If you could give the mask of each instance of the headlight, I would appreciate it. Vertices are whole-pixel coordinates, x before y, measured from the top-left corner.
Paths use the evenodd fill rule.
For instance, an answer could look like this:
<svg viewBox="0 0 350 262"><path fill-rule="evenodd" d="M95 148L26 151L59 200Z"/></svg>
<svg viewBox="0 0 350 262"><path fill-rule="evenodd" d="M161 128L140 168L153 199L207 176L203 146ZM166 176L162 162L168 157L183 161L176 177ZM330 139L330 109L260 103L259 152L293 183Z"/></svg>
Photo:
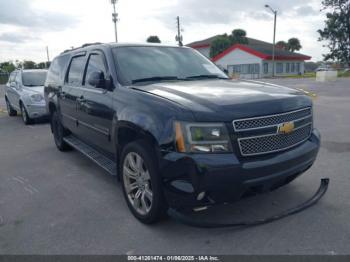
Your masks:
<svg viewBox="0 0 350 262"><path fill-rule="evenodd" d="M30 96L32 100L32 101L37 102L39 102L43 100L44 99L42 95L40 94L34 94Z"/></svg>
<svg viewBox="0 0 350 262"><path fill-rule="evenodd" d="M195 123L175 122L176 144L177 150L180 152L205 153L223 153L232 152L230 140L226 126L222 123Z"/></svg>

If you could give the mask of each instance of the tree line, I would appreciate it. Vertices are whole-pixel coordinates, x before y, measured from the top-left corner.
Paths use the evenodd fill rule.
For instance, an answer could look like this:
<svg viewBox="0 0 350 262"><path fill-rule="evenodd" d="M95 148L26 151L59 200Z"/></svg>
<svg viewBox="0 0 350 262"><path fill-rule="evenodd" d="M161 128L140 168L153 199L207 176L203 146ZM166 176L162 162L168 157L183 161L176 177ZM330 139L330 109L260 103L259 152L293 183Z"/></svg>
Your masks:
<svg viewBox="0 0 350 262"><path fill-rule="evenodd" d="M20 60L13 61L9 60L11 61L0 62L0 72L5 73L10 73L16 69L18 68L27 69L46 69L50 66L50 62L41 62L37 63L33 61L29 60L19 61Z"/></svg>

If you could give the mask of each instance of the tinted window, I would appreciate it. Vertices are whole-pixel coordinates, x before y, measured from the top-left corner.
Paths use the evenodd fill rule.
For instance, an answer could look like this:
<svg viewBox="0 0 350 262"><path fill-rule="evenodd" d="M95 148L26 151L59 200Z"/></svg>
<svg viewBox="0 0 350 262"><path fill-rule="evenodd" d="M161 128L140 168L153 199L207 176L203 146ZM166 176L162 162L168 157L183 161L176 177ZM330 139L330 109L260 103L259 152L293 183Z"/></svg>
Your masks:
<svg viewBox="0 0 350 262"><path fill-rule="evenodd" d="M69 58L68 54L63 56L60 56L53 60L50 66L49 71L47 77L47 82L50 83L58 83L62 81L64 75L64 71Z"/></svg>
<svg viewBox="0 0 350 262"><path fill-rule="evenodd" d="M74 57L71 62L67 78L67 83L73 85L80 85L82 84L82 80L85 64L85 56L77 56L79 57Z"/></svg>
<svg viewBox="0 0 350 262"><path fill-rule="evenodd" d="M22 74L22 82L24 86L43 86L45 82L47 74L47 71L23 71Z"/></svg>
<svg viewBox="0 0 350 262"><path fill-rule="evenodd" d="M165 47L151 47L118 47L113 49L114 58L119 67L119 72L122 84L130 84L133 80L154 77L173 77L184 78L192 76L205 75L211 75L226 78L228 77L215 65L209 60L192 49L187 48Z"/></svg>
<svg viewBox="0 0 350 262"><path fill-rule="evenodd" d="M85 80L86 86L90 86L87 82L88 79L90 74L93 72L103 72L106 77L106 69L103 55L99 54L91 54L89 60L87 69L86 74Z"/></svg>

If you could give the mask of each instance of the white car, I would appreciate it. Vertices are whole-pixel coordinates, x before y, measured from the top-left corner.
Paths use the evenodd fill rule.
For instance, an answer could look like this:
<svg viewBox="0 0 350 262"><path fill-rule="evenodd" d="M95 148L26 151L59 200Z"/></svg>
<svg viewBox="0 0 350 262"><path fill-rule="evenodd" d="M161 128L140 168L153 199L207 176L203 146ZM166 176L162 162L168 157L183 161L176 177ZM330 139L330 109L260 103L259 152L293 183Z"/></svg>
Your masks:
<svg viewBox="0 0 350 262"><path fill-rule="evenodd" d="M44 85L46 78L47 70L36 69L34 70L23 70L19 69L12 72L6 85L5 94L5 100L7 105L7 109L9 116L16 116L18 111L20 111L22 116L23 122L27 125L32 123L35 118L39 118L48 116L48 111L47 113L44 97Z"/></svg>

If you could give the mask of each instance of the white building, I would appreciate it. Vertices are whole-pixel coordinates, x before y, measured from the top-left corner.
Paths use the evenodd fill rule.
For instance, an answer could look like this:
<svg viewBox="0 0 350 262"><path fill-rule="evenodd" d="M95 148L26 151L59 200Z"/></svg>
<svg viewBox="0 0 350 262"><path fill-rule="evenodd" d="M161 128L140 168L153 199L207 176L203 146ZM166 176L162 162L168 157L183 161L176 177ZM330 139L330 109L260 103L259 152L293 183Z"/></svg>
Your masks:
<svg viewBox="0 0 350 262"><path fill-rule="evenodd" d="M247 38L248 42L247 44L235 44L211 59L215 63L222 68L228 71L229 75L242 78L254 78L271 77L273 68L272 59L272 44L251 38ZM304 74L304 66L305 60L311 59L311 57L301 54L288 51L285 50L276 46L275 51L275 76L284 76L289 75ZM208 58L209 56L211 43L218 36L216 36L203 40L191 43L187 45L197 50Z"/></svg>

